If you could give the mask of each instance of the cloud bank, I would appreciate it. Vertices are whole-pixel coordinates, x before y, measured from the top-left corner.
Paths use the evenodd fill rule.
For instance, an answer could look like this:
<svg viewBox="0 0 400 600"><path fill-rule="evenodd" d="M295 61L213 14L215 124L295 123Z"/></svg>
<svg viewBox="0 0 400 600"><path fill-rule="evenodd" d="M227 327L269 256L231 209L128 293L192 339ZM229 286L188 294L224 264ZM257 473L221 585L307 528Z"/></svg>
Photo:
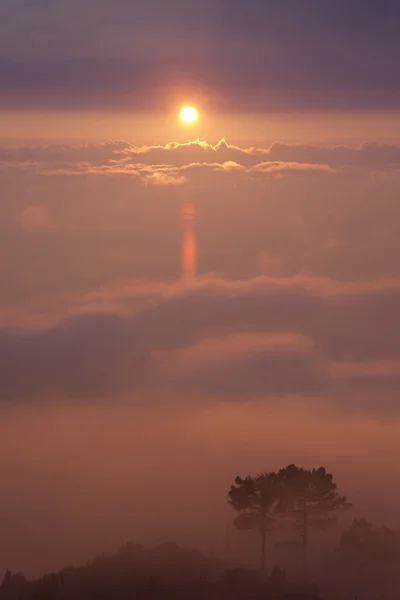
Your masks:
<svg viewBox="0 0 400 600"><path fill-rule="evenodd" d="M326 402L332 409L395 413L400 357L400 323L396 312L400 296L400 273L396 258L400 147L393 145L364 144L358 147L275 144L265 148L233 146L224 140L214 145L199 141L140 147L123 141L78 146L56 145L0 149L1 177L9 202L2 203L4 243L9 255L0 273L7 286L3 298L0 344L1 400L6 401L60 398L107 398L146 393L166 388L224 402L274 401L282 397ZM196 225L200 270L197 277L184 281L180 279L181 205L194 201L198 215Z"/></svg>
<svg viewBox="0 0 400 600"><path fill-rule="evenodd" d="M145 387L181 386L227 400L248 401L253 398L263 399L292 396L307 398L325 395L334 406L349 410L362 410L365 397L379 396L374 411L397 412L397 389L400 373L400 323L397 316L397 307L400 300L400 281L375 284L341 284L315 278L259 278L237 282L219 279L199 279L191 284L179 283L155 286L133 286L130 290L109 292L101 301L83 297L73 316L55 319L52 324L19 328L2 327L0 340L2 399L110 397ZM364 409L371 410L371 403L367 402Z"/></svg>
<svg viewBox="0 0 400 600"><path fill-rule="evenodd" d="M214 172L224 172L229 171L254 176L258 174L272 175L282 172L288 172L353 173L358 171L375 172L398 172L400 168L400 146L366 143L358 147L340 145L327 147L302 144L293 144L275 143L266 148L243 148L230 144L224 138L214 145L198 139L192 142L138 147L125 141L117 141L100 144L89 144L80 146L52 145L40 147L0 148L0 164L4 170L10 167L24 169L42 174L93 174L142 176L150 182L152 178L156 182L175 183L174 175L182 172L181 182L185 181L185 175L206 168Z"/></svg>

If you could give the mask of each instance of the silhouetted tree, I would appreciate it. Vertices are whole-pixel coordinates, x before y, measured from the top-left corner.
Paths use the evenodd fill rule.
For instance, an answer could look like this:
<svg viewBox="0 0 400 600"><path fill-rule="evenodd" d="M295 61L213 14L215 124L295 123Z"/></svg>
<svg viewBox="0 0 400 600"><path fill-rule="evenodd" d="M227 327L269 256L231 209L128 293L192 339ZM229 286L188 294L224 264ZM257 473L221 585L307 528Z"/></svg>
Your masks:
<svg viewBox="0 0 400 600"><path fill-rule="evenodd" d="M248 476L245 478L237 477L228 494L229 502L239 514L234 520L234 524L238 529L247 530L251 529L259 531L261 543L260 554L260 568L262 572L265 567L266 543L266 531L274 525L275 517L275 510L279 502L279 485L276 473L265 473L254 477Z"/></svg>
<svg viewBox="0 0 400 600"><path fill-rule="evenodd" d="M5 589L9 587L12 580L12 573L8 568L3 578L2 584L1 585L1 589Z"/></svg>
<svg viewBox="0 0 400 600"><path fill-rule="evenodd" d="M61 572L44 575L36 584L35 590L32 595L33 600L54 600L58 599L61 595L64 583L63 576Z"/></svg>
<svg viewBox="0 0 400 600"><path fill-rule="evenodd" d="M28 587L28 583L25 577L22 573L13 573L9 570L7 570L2 583L0 587L0 600L7 600L22 599L27 591Z"/></svg>
<svg viewBox="0 0 400 600"><path fill-rule="evenodd" d="M281 494L280 511L285 515L294 519L296 526L300 529L302 538L304 578L308 580L308 543L310 527L324 528L329 525L336 522L335 512L352 507L346 497L339 494L337 490L337 485L334 481L332 474L327 473L324 467L310 470L300 468L292 464L278 472L278 478L281 488Z"/></svg>

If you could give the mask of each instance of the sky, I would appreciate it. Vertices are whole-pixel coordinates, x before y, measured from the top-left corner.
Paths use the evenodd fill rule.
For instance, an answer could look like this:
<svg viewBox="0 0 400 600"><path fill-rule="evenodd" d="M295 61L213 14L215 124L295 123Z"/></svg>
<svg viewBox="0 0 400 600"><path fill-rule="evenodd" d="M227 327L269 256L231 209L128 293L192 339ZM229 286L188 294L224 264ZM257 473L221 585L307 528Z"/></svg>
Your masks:
<svg viewBox="0 0 400 600"><path fill-rule="evenodd" d="M400 78L400 8L397 1L237 0L59 0L0 0L0 473L2 480L0 566L32 574L90 558L94 553L112 550L130 539L152 544L172 538L218 553L223 552L228 525L233 517L226 493L235 476L280 468L294 462L307 468L325 465L354 504L352 515L399 527L400 373ZM189 102L199 110L199 121L188 128L176 118L180 108Z"/></svg>
<svg viewBox="0 0 400 600"><path fill-rule="evenodd" d="M273 141L276 136L299 141L307 134L313 138L400 138L398 111L400 99L398 68L400 45L398 33L399 9L397 0L370 1L348 0L285 0L281 2L270 0L146 0L75 0L55 2L48 0L0 0L0 129L3 138L20 138L57 137L59 142L68 137L77 140L127 139L137 143L186 141L176 126L175 109L181 102L198 105L204 113L199 129L202 139L215 143L222 137L247 143Z"/></svg>

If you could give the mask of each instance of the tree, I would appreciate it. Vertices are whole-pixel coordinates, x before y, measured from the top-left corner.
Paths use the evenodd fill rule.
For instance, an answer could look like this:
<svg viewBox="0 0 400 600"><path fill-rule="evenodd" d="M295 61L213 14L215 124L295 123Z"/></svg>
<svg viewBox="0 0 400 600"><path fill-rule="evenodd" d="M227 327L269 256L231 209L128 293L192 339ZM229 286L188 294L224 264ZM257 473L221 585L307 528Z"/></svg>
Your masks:
<svg viewBox="0 0 400 600"><path fill-rule="evenodd" d="M260 564L261 572L265 567L266 545L266 531L271 528L275 520L275 510L279 503L279 493L280 489L276 473L264 473L254 477L248 476L245 478L237 477L228 494L229 502L239 514L234 520L236 528L244 530L253 529L259 532L261 541Z"/></svg>
<svg viewBox="0 0 400 600"><path fill-rule="evenodd" d="M280 504L279 509L282 514L294 519L296 526L300 529L302 538L304 578L308 580L308 543L310 527L323 528L336 522L335 512L350 508L351 504L347 500L346 496L341 496L337 490L337 485L334 481L332 474L327 473L324 467L310 470L300 468L292 464L278 472L278 479L281 487Z"/></svg>
<svg viewBox="0 0 400 600"><path fill-rule="evenodd" d="M348 530L344 531L341 538L339 547L328 555L325 566L325 579L327 587L332 590L334 596L341 597L353 597L358 594L360 598L397 598L400 584L400 575L398 566L400 562L400 533L385 526L374 527L364 519L356 519Z"/></svg>

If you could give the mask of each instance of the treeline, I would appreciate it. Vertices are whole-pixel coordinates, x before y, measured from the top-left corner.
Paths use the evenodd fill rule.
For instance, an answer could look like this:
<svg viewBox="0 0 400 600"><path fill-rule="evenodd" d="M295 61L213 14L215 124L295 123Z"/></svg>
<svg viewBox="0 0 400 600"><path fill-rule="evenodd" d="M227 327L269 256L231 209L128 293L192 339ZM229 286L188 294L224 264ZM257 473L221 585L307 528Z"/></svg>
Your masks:
<svg viewBox="0 0 400 600"><path fill-rule="evenodd" d="M400 587L400 533L385 527L374 527L362 519L357 519L349 529L343 532L339 546L333 551L327 552L318 576L318 590L315 585L290 581L282 568L274 567L270 573L262 575L259 571L229 567L223 561L208 557L196 550L171 543L148 549L133 543L126 544L115 554L108 556L99 556L82 567L66 567L57 572L29 582L23 575L7 572L0 587L0 600L132 600L139 598L154 600L236 600L317 599L318 591L325 600L339 600L357 597L363 600L398 600Z"/></svg>
<svg viewBox="0 0 400 600"><path fill-rule="evenodd" d="M325 589L329 591L331 598L341 598L345 592L348 597L357 597L363 600L374 600L381 598L388 600L397 600L400 596L400 532L392 530L386 526L375 527L364 519L356 519L350 529L343 532L339 546L325 557L323 574L325 583Z"/></svg>
<svg viewBox="0 0 400 600"><path fill-rule="evenodd" d="M27 581L23 575L7 572L0 588L0 600L125 600L144 599L155 600L271 600L275 598L299 600L318 600L314 586L289 582L281 569L275 568L268 578L264 578L256 571L234 568L229 570L222 561L207 557L200 552L190 548L184 548L174 543L164 544L150 550L129 542L114 555L98 557L83 567L67 567L56 573L47 575L36 581Z"/></svg>

